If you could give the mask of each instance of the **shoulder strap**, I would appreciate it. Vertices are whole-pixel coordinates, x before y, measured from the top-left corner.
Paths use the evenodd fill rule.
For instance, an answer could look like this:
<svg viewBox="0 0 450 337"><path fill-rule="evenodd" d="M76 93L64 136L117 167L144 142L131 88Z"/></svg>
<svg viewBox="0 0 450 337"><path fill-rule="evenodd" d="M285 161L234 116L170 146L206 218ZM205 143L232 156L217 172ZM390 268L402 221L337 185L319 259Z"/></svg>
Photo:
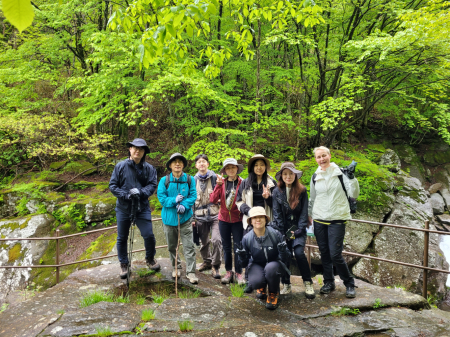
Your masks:
<svg viewBox="0 0 450 337"><path fill-rule="evenodd" d="M277 243L276 237L275 239L274 234L271 230L267 229L269 238L271 241L273 246L275 247L277 246L276 241Z"/></svg>
<svg viewBox="0 0 450 337"><path fill-rule="evenodd" d="M170 173L166 175L165 186L166 190L169 186L170 182ZM190 189L191 185L191 177L190 175L186 173L187 177L187 183Z"/></svg>
<svg viewBox="0 0 450 337"><path fill-rule="evenodd" d="M315 186L316 181L315 180L315 179L317 175L315 172L312 177L312 181Z"/></svg>
<svg viewBox="0 0 450 337"><path fill-rule="evenodd" d="M338 178L340 181L342 187L344 191L347 198L348 200L348 194L346 189L345 186L343 179L343 175L339 175Z"/></svg>

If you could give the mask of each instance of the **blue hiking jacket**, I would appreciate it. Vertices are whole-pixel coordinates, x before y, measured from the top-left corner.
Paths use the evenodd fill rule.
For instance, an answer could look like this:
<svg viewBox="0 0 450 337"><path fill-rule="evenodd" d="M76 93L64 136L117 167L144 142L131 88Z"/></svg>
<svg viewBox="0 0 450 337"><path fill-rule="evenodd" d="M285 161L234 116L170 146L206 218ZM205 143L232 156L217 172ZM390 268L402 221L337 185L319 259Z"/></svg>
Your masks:
<svg viewBox="0 0 450 337"><path fill-rule="evenodd" d="M176 208L176 197L179 193L185 197L180 203L186 208L184 214L180 214L180 224L189 220L193 214L192 208L196 200L197 196L195 180L191 177L191 184L189 188L187 181L187 174L183 173L179 179L175 179L170 172L170 182L168 188L165 187L166 175L161 179L158 185L157 196L162 206L162 220L165 225L176 226L178 225L178 218Z"/></svg>

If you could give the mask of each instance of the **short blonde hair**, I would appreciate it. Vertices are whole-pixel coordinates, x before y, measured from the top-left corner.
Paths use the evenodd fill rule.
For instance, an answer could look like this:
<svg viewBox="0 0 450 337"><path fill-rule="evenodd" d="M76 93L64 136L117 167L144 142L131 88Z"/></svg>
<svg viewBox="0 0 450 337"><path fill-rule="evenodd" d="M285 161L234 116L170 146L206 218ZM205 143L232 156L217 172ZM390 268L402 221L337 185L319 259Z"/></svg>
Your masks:
<svg viewBox="0 0 450 337"><path fill-rule="evenodd" d="M319 150L325 150L329 155L331 154L329 148L328 148L324 146L321 146L314 148L313 152L315 157L316 153L316 151Z"/></svg>

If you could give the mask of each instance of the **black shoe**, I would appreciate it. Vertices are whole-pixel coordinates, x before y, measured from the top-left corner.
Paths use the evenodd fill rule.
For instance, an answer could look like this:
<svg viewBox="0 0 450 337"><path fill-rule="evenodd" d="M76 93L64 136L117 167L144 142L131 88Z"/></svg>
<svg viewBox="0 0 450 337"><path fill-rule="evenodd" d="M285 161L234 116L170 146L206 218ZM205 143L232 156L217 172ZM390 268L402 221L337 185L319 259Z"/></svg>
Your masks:
<svg viewBox="0 0 450 337"><path fill-rule="evenodd" d="M354 286L347 286L346 289L346 297L349 298L354 298L356 297L356 293L355 288Z"/></svg>
<svg viewBox="0 0 450 337"><path fill-rule="evenodd" d="M119 275L121 279L126 279L127 277L128 268L128 264L122 263L120 263L121 271L121 273ZM131 275L131 272L130 273Z"/></svg>
<svg viewBox="0 0 450 337"><path fill-rule="evenodd" d="M152 270L157 271L161 269L160 265L157 261L157 260L153 258L152 260L146 258L146 263L148 268Z"/></svg>
<svg viewBox="0 0 450 337"><path fill-rule="evenodd" d="M324 284L325 285L321 287L320 292L322 294L328 294L332 291L335 290L335 283L333 282L328 282Z"/></svg>
<svg viewBox="0 0 450 337"><path fill-rule="evenodd" d="M248 283L247 282L245 289L244 288L244 293L252 293L253 291L252 285Z"/></svg>

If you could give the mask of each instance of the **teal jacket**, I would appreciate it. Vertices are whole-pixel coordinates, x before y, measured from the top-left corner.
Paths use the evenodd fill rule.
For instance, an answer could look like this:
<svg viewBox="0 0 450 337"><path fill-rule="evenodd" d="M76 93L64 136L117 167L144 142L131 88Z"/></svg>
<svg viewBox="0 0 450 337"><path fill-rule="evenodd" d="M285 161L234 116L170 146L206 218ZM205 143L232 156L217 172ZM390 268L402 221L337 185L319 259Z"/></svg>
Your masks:
<svg viewBox="0 0 450 337"><path fill-rule="evenodd" d="M178 225L178 218L176 208L176 197L180 192L185 198L180 202L186 209L185 213L180 215L180 224L189 220L193 214L192 208L197 198L197 194L195 180L191 177L191 187L188 186L186 173L183 173L179 179L175 179L170 172L170 182L168 188L165 187L166 175L161 179L158 185L157 194L159 200L162 206L162 220L165 225L176 226Z"/></svg>

